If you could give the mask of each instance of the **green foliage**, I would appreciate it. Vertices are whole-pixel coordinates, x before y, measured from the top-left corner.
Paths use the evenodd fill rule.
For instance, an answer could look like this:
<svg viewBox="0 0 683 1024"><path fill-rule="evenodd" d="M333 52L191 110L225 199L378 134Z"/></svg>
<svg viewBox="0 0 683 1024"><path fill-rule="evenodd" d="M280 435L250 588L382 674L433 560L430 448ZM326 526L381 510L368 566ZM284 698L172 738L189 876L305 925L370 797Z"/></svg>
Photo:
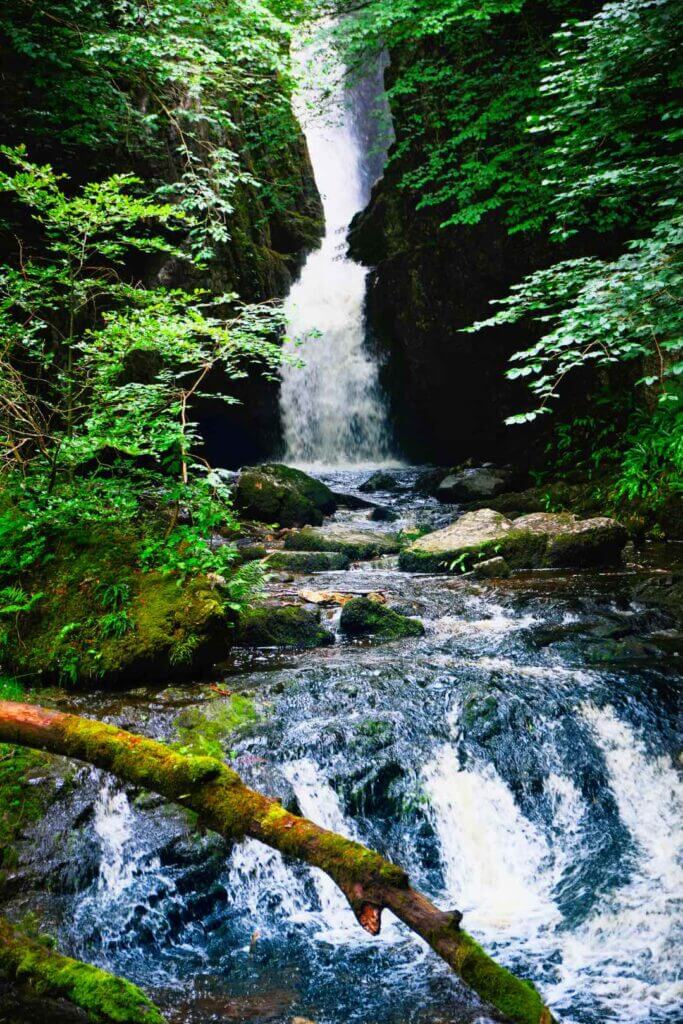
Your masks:
<svg viewBox="0 0 683 1024"><path fill-rule="evenodd" d="M292 184L286 176L277 184L267 165L290 145L296 129L289 107L287 30L267 4L252 0L247 4L209 0L122 0L104 5L96 0L60 0L49 4L21 1L3 5L0 27L22 102L6 106L4 113L4 138L39 138L43 147L74 164L84 152L91 164L108 167L125 152L132 166L151 165L166 171L159 190L193 216L190 237L196 255L208 256L216 243L229 240L238 189L268 190L274 201L282 202Z"/></svg>

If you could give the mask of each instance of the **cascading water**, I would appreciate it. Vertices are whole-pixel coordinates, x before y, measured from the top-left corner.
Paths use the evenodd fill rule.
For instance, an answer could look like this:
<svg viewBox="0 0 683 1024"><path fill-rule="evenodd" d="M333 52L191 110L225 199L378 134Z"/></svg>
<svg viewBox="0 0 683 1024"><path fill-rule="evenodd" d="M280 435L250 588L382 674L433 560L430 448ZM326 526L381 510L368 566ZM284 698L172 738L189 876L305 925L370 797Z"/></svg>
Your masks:
<svg viewBox="0 0 683 1024"><path fill-rule="evenodd" d="M350 92L344 86L344 68L338 63L331 68L332 89L326 76L325 85L312 85L299 96L299 116L304 127L315 178L324 206L325 232L321 246L308 257L298 282L293 286L285 305L290 334L303 365L285 364L282 371L280 404L287 463L328 465L377 464L387 459L389 452L386 414L379 387L377 366L365 345L364 305L367 270L346 256L347 234L353 216L366 205L369 195L363 164L362 148L355 122ZM310 79L318 55L316 49L306 49L299 57Z"/></svg>
<svg viewBox="0 0 683 1024"><path fill-rule="evenodd" d="M253 695L261 716L246 733L226 738L225 753L249 782L329 828L372 846L406 868L415 884L444 909L460 908L466 928L501 961L538 984L561 1024L677 1024L680 1014L680 893L683 885L677 828L683 811L683 789L671 756L678 753L674 686L678 665L660 615L634 599L634 573L545 573L490 583L398 573L386 564L374 563L285 585L289 601L296 589L380 591L426 621L425 637L383 645L339 643L323 650L239 660L223 687ZM100 861L98 873L62 914L64 949L143 984L178 1020L206 1024L219 1020L291 1020L297 1016L332 1024L489 1023L482 1006L468 998L443 964L386 913L379 942L361 932L341 895L325 876L250 839L233 847L197 836L179 812L139 806L99 774L94 820L83 828ZM399 520L374 529L413 529L416 517L434 523L453 511L409 491L414 471L401 469L401 490L380 500L391 502ZM127 723L140 714L139 730L172 737L177 692L171 689L124 708ZM345 471L326 477L331 487L349 493L368 474ZM200 684L183 692L183 702L223 702L217 691ZM110 696L91 694L79 699L90 714L111 714Z"/></svg>

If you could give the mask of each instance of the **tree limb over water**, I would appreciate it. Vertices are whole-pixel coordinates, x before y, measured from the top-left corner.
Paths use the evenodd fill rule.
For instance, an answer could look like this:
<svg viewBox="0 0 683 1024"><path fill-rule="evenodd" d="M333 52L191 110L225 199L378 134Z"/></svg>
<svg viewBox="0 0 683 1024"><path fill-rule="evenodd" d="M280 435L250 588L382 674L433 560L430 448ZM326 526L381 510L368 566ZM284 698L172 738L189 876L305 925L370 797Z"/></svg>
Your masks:
<svg viewBox="0 0 683 1024"><path fill-rule="evenodd" d="M374 936L380 932L382 909L389 909L436 952L471 989L518 1024L553 1024L552 1016L534 987L494 962L468 934L460 929L460 912L443 912L410 885L406 872L376 852L287 811L280 803L247 787L236 772L214 758L180 754L165 745L100 722L27 704L0 700L0 741L19 744L84 761L119 777L124 782L149 789L197 813L204 826L234 841L252 837L283 853L323 870L341 888L361 926Z"/></svg>

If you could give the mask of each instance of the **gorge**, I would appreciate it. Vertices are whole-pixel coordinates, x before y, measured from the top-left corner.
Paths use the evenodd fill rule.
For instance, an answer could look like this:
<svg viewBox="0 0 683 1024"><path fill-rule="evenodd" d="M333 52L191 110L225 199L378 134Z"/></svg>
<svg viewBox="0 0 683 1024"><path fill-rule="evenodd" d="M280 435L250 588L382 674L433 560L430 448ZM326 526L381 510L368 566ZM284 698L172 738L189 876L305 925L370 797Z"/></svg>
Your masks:
<svg viewBox="0 0 683 1024"><path fill-rule="evenodd" d="M680 658L682 597L680 431L668 108L675 44L673 3L527 1L472 9L458 0L347 3L133 1L105 11L88 0L0 12L11 97L0 106L2 224L0 426L0 1024L247 1024L672 1024L680 1018L681 840Z"/></svg>

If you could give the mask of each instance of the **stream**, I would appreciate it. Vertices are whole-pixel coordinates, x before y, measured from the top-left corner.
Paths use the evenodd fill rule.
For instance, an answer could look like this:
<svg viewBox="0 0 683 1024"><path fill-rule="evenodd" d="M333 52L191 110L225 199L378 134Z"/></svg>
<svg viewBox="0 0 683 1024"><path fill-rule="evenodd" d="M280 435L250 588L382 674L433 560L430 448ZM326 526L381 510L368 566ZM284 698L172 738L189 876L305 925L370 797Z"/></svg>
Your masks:
<svg viewBox="0 0 683 1024"><path fill-rule="evenodd" d="M683 789L676 767L676 697L680 643L663 614L637 601L637 583L656 569L522 572L492 584L461 577L402 574L387 556L342 572L271 580L270 595L294 601L303 589L383 593L394 606L424 619L425 637L383 644L337 640L333 647L306 652L238 651L211 682L181 688L139 689L127 694L62 695L59 704L163 738L177 739L175 727L195 707L214 720L231 699L211 687L253 697L259 718L224 743L225 754L247 781L329 828L368 843L407 868L414 883L444 908L459 907L466 926L498 959L537 983L562 1022L673 1022L680 1019L680 819ZM231 848L215 837L196 835L182 812L147 794L135 799L110 778L83 768L73 805L52 808L42 828L46 850L69 821L69 857L40 905L66 950L144 985L177 1024L207 1024L218 1021L313 1021L317 1024L460 1024L492 1020L428 949L388 915L379 940L360 930L341 895L327 878L250 840ZM338 512L334 519L383 530L440 524L456 511L410 490L416 470L401 470L395 491L374 496L400 517L393 523L368 523L367 512ZM335 488L351 492L368 473L345 471L326 477ZM334 629L340 608L324 611Z"/></svg>

